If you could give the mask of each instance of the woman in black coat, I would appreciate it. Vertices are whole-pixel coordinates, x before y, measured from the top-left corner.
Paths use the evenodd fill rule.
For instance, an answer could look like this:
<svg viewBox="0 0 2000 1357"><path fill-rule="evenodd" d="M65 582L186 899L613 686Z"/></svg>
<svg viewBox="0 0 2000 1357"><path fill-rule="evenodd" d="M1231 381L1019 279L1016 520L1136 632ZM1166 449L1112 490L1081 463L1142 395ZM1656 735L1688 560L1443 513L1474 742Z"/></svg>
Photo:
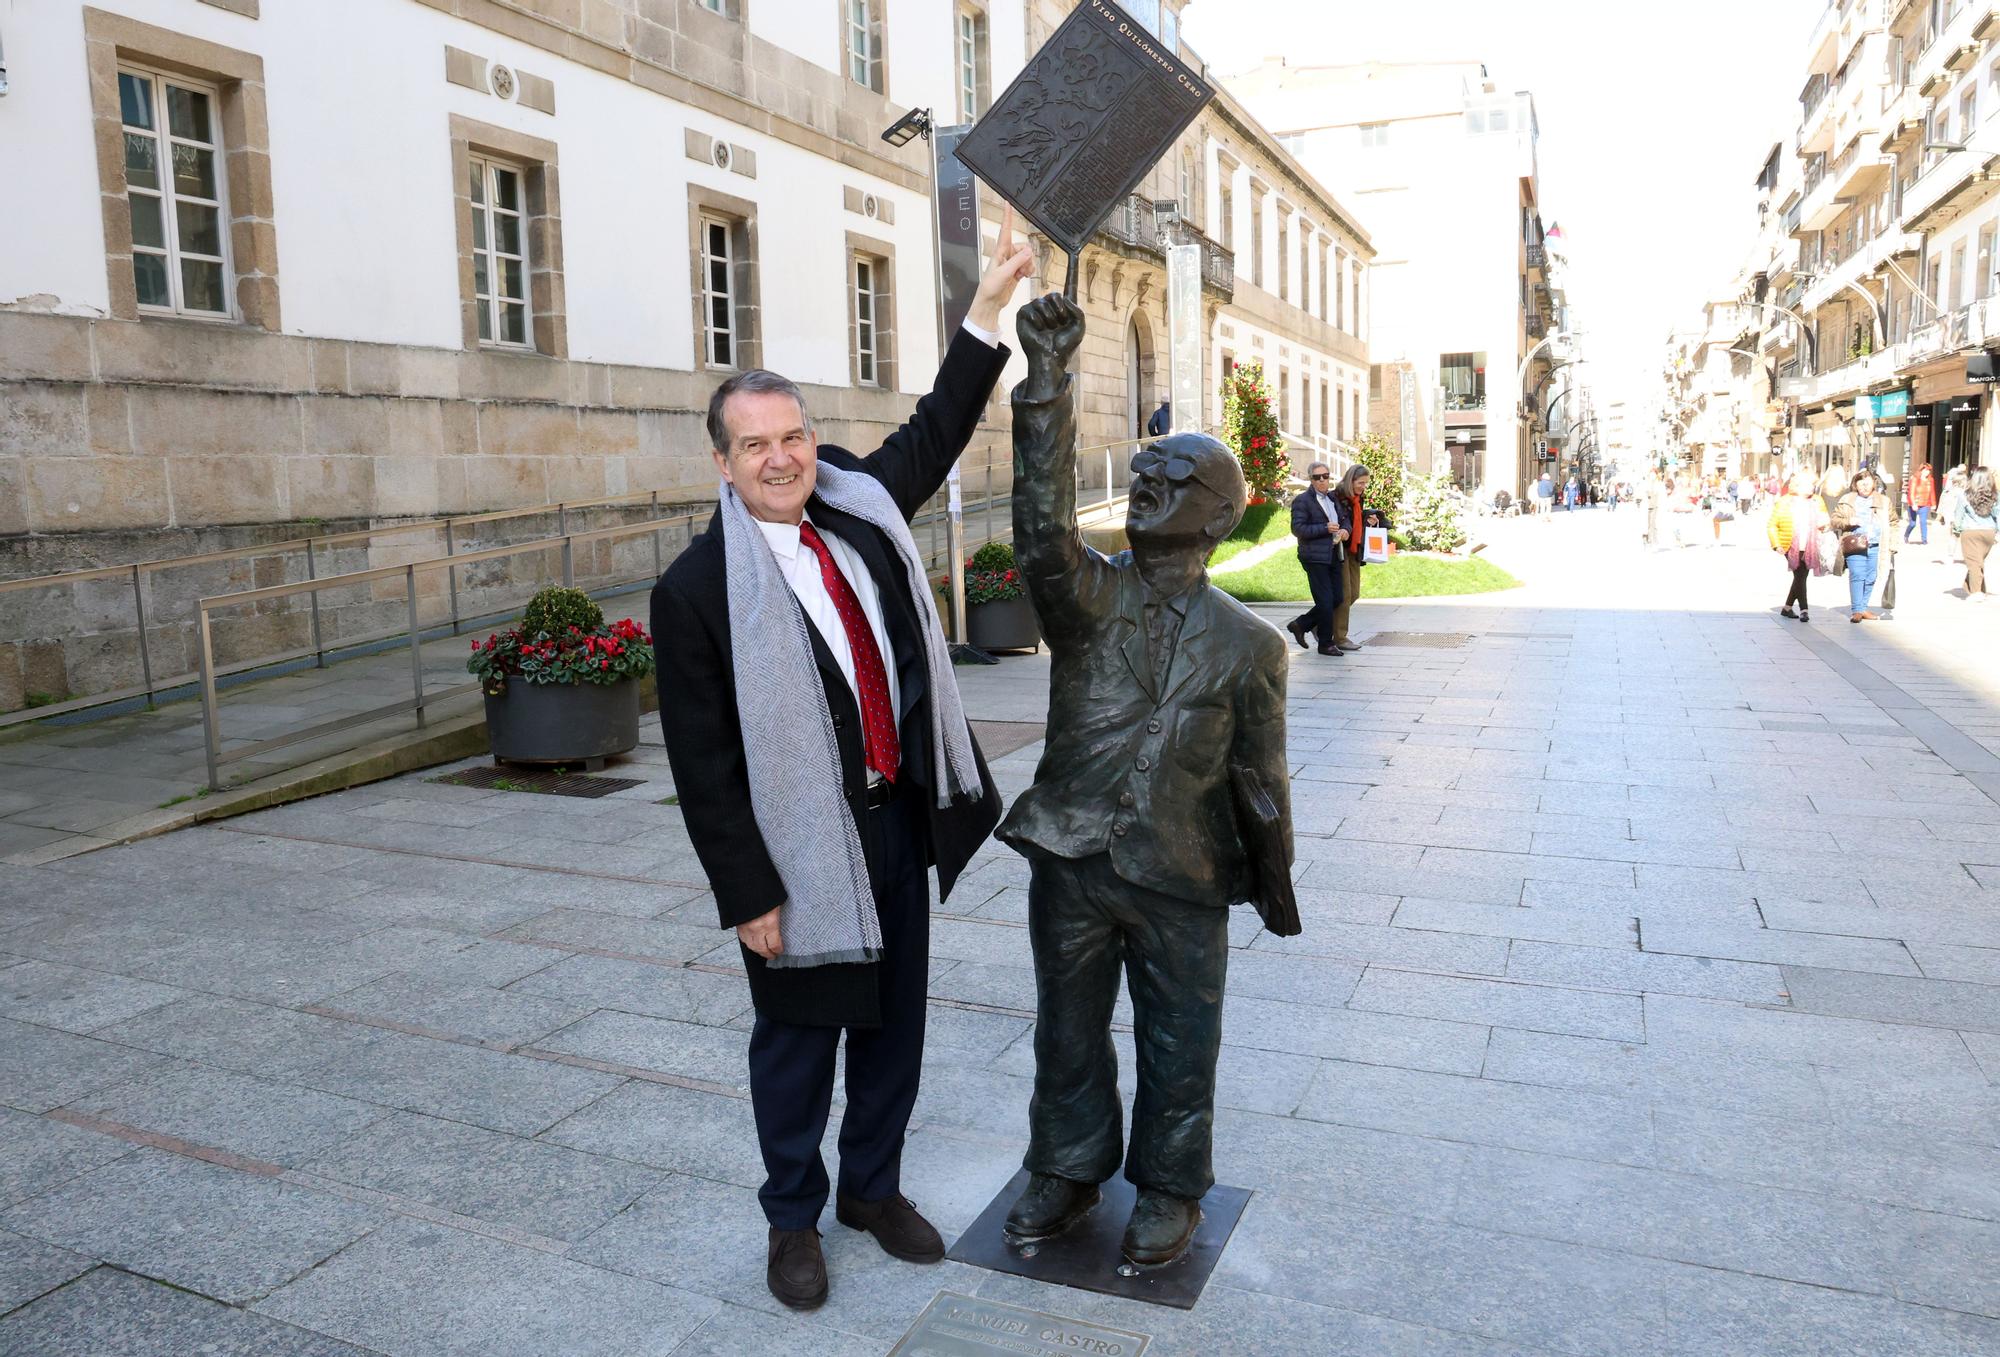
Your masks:
<svg viewBox="0 0 2000 1357"><path fill-rule="evenodd" d="M1319 654L1338 657L1342 651L1335 645L1334 614L1341 601L1341 559L1347 534L1336 520L1336 507L1330 495L1331 471L1325 463L1313 463L1308 469L1309 489L1294 498L1291 505L1291 530L1297 541L1297 552L1312 592L1313 606L1288 624L1288 629L1302 648L1307 647L1306 632L1315 633Z"/></svg>

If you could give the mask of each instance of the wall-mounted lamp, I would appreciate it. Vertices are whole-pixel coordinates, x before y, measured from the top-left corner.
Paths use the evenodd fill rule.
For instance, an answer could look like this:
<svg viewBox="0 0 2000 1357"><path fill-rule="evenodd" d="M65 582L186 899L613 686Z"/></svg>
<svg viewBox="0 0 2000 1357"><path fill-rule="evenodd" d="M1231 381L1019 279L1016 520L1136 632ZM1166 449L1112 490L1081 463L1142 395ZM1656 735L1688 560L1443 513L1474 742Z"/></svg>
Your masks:
<svg viewBox="0 0 2000 1357"><path fill-rule="evenodd" d="M893 147L902 147L919 136L929 141L932 130L932 118L929 108L914 108L907 113L881 135L881 139Z"/></svg>

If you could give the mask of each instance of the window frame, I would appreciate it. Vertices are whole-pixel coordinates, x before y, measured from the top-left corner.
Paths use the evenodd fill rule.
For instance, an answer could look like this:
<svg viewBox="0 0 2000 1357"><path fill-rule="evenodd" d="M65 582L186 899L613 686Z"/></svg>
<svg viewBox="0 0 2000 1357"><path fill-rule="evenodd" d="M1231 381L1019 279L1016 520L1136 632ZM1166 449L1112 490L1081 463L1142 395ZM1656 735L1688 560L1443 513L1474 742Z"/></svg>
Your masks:
<svg viewBox="0 0 2000 1357"><path fill-rule="evenodd" d="M136 230L132 247L134 294L137 298L137 258L141 253L165 259L170 305L137 301L140 315L167 316L213 322L235 322L241 318L234 302L235 280L227 171L228 148L222 137L223 94L219 83L155 68L140 62L121 60L118 65L121 130L125 137L150 136L156 148L156 189L134 188L126 171L125 186L128 213L134 193L159 203L162 246L139 245ZM170 165L176 143L208 148L215 175L213 199L189 198L190 203L215 212L218 250L216 255L186 251L182 245L178 208L183 200ZM209 106L209 141L179 136L172 132L166 90L169 85L206 96ZM222 309L214 311L187 307L182 262L190 253L196 262L215 263L221 270ZM137 128L122 119L123 81L127 76L147 82L154 128Z"/></svg>
<svg viewBox="0 0 2000 1357"><path fill-rule="evenodd" d="M853 255L849 259L854 321L853 343L857 385L879 386L881 373L879 358L880 329L878 311L878 262L866 255Z"/></svg>
<svg viewBox="0 0 2000 1357"><path fill-rule="evenodd" d="M478 342L481 346L533 352L535 344L532 290L532 250L529 238L528 168L505 158L475 151L468 155L468 167L477 177L484 197L472 197L474 279L473 292ZM518 254L504 252L499 248L498 217L507 214L517 219ZM521 292L518 297L506 296L501 289L503 260L518 261ZM501 174L514 176L516 205L508 210L497 204L498 181ZM520 307L521 338L503 338L504 307L511 305ZM477 282L481 255L485 257L488 292L482 297Z"/></svg>
<svg viewBox="0 0 2000 1357"><path fill-rule="evenodd" d="M884 18L880 6L881 0L840 0L842 75L844 80L881 95L886 91ZM857 50L855 43L857 33L866 50ZM856 77L857 63L866 78ZM857 12L862 16L864 22L856 24Z"/></svg>
<svg viewBox="0 0 2000 1357"><path fill-rule="evenodd" d="M735 222L722 214L704 210L697 217L697 265L700 276L699 304L702 321L699 339L701 365L706 368L739 370L741 322L738 313L741 300L738 289ZM717 262L723 266L724 288L718 292L714 286L714 266ZM717 300L722 302L727 319L726 327L717 327L715 320ZM718 336L727 343L728 357L718 357ZM723 249L719 256L712 251L712 243L719 233Z"/></svg>
<svg viewBox="0 0 2000 1357"><path fill-rule="evenodd" d="M983 6L960 0L955 10L954 49L955 86L959 120L964 123L971 123L984 113L991 102L990 75L990 19ZM971 96L971 108L967 107L967 95Z"/></svg>

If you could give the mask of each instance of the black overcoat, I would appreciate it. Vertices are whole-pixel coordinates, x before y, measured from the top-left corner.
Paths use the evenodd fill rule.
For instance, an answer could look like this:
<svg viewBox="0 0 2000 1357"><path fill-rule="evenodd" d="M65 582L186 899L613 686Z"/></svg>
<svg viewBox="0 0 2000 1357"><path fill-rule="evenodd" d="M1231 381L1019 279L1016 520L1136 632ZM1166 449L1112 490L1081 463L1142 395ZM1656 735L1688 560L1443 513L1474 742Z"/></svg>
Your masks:
<svg viewBox="0 0 2000 1357"><path fill-rule="evenodd" d="M1297 541L1297 555L1302 562L1332 565L1339 558L1339 545L1333 536L1334 528L1316 493L1308 490L1295 496L1290 505L1291 531Z"/></svg>
<svg viewBox="0 0 2000 1357"><path fill-rule="evenodd" d="M719 513L657 581L650 599L663 732L685 823L714 893L721 927L730 930L779 906L786 893L754 819L735 697L723 534ZM974 742L983 795L937 808L930 731L930 698L916 606L887 535L814 499L806 511L817 526L849 543L866 563L879 591L903 701L899 795L920 798L928 814L916 817L926 836L924 860L936 868L941 899L1000 818L1000 799ZM971 436L1009 354L960 332L912 418L866 458L827 444L817 450L821 464L874 475L909 519L935 494ZM881 1024L878 967L870 963L772 969L745 947L742 952L757 1013L776 1020L814 1025L867 1027ZM858 704L830 649L809 625L841 756L843 785L853 814L861 816L866 779Z"/></svg>

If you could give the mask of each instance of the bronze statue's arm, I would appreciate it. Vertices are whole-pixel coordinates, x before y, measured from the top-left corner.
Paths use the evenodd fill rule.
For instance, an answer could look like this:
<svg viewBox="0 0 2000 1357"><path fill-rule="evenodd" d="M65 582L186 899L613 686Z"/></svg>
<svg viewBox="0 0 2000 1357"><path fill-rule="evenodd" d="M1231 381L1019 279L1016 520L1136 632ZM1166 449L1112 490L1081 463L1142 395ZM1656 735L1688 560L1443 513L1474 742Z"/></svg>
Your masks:
<svg viewBox="0 0 2000 1357"><path fill-rule="evenodd" d="M1113 585L1109 565L1085 545L1076 520L1076 424L1074 379L1066 369L1084 330L1082 313L1059 294L1051 294L1025 305L1016 323L1029 371L1012 395L1014 460L1013 524L1016 558L1046 631L1060 631L1073 622L1092 620L1102 592Z"/></svg>

